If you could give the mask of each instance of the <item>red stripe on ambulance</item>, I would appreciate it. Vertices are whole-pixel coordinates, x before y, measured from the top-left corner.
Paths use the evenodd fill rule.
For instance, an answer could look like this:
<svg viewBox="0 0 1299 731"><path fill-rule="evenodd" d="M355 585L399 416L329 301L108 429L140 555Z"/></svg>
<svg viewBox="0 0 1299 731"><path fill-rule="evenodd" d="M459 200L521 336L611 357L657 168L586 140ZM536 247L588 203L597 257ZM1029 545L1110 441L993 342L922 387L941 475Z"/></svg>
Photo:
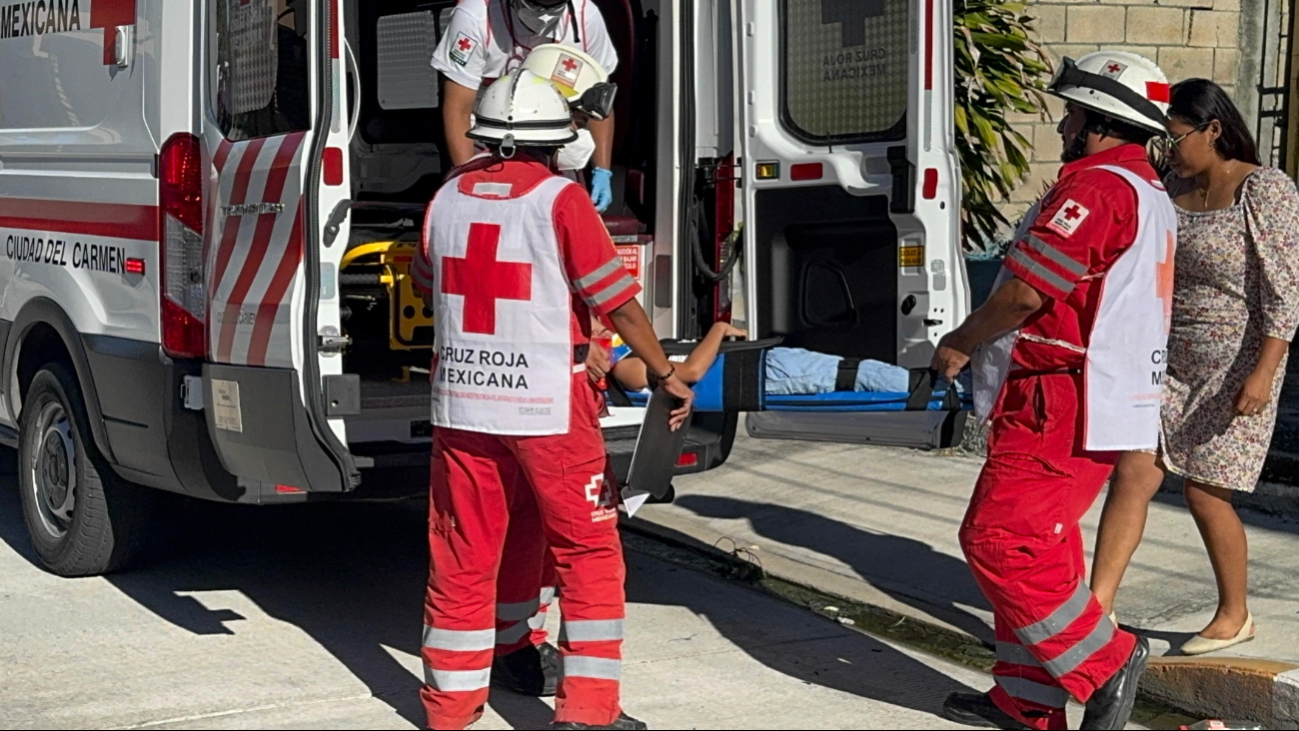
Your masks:
<svg viewBox="0 0 1299 731"><path fill-rule="evenodd" d="M257 139L242 145L242 154L235 175L228 205L235 206L244 205L253 168L264 144L265 139ZM226 217L222 225L222 238L218 247L214 273L212 280L214 288L222 281L238 239L242 216L233 214Z"/></svg>
<svg viewBox="0 0 1299 731"><path fill-rule="evenodd" d="M286 305L285 296L302 260L303 252L303 233L302 210L299 206L290 237L289 244L284 253L275 274L259 307L249 347L247 361L248 365L261 366L266 365L266 356L279 310Z"/></svg>
<svg viewBox="0 0 1299 731"><path fill-rule="evenodd" d="M271 243L276 222L280 214L273 212L256 214L258 218L254 236L246 255L240 263L239 273L225 305L225 316L221 324L220 337L217 353L219 359L225 360L229 359L241 308L256 278ZM261 202L268 203L283 203L283 193L286 181L303 138L301 134L287 136L281 141L269 171Z"/></svg>
<svg viewBox="0 0 1299 731"><path fill-rule="evenodd" d="M31 230L39 232L105 237L158 242L158 206L38 199L0 198L0 227Z"/></svg>

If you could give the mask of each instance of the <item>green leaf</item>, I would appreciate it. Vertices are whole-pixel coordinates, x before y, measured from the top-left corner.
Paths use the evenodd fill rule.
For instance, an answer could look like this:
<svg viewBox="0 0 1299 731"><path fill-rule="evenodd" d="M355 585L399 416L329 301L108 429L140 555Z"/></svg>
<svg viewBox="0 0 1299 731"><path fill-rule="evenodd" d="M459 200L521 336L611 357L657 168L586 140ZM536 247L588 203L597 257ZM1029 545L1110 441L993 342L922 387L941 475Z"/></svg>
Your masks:
<svg viewBox="0 0 1299 731"><path fill-rule="evenodd" d="M964 246L982 249L997 242L1003 228L1009 225L999 208L1011 191L1020 186L1029 169L1031 141L1010 126L1006 116L1010 112L1047 119L1043 92L1052 73L1052 63L1036 39L1028 4L1020 0L953 0L956 83L956 108L953 113L963 192L961 217Z"/></svg>

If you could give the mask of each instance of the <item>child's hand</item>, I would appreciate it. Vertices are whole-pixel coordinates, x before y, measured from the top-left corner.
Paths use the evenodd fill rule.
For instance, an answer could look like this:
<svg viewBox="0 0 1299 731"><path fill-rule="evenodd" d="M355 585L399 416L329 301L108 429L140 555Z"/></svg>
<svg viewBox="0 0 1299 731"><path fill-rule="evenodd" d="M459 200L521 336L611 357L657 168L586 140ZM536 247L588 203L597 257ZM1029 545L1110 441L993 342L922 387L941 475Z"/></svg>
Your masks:
<svg viewBox="0 0 1299 731"><path fill-rule="evenodd" d="M728 323L725 323L725 333L724 337L734 337L740 339L747 339L747 331L733 326Z"/></svg>

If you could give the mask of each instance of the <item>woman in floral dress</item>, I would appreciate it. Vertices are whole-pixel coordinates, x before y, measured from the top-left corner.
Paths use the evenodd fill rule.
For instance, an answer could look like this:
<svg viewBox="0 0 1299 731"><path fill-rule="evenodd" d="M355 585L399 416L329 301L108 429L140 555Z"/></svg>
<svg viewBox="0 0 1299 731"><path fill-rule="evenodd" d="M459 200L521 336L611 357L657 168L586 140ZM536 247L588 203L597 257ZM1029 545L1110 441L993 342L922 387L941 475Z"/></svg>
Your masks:
<svg viewBox="0 0 1299 731"><path fill-rule="evenodd" d="M1207 548L1217 582L1220 604L1207 627L1180 648L1184 654L1202 654L1252 639L1256 630L1247 606L1247 545L1243 526L1232 505L1233 491L1252 492L1258 481L1273 433L1289 344L1299 321L1299 197L1294 182L1278 169L1260 167L1255 146L1240 115L1224 91L1213 82L1196 79L1173 86L1169 114L1169 161L1176 176L1169 188L1178 210L1179 224L1160 454L1128 453L1121 458L1108 495L1098 534L1092 587L1105 609L1110 612L1121 578L1142 536L1149 504L1168 471L1185 477L1185 498Z"/></svg>

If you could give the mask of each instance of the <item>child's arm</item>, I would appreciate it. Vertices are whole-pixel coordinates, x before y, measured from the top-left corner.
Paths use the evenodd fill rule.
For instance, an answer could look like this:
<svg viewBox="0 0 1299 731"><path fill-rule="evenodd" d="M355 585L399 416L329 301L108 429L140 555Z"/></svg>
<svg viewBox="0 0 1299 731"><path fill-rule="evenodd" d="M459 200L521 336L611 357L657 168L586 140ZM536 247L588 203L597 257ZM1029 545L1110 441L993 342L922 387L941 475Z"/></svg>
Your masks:
<svg viewBox="0 0 1299 731"><path fill-rule="evenodd" d="M725 338L732 336L741 337L746 337L747 333L734 327L728 323L718 322L713 325L706 336L692 351L685 362L678 367L678 372L685 381L692 384L700 381L717 359L720 347Z"/></svg>
<svg viewBox="0 0 1299 731"><path fill-rule="evenodd" d="M715 323L707 335L692 351L685 362L676 365L677 373L685 383L692 384L698 382L716 360L722 341L729 336L747 337L747 333L726 323ZM645 389L648 385L647 371L644 362L633 354L620 360L614 364L612 375L625 389L634 391Z"/></svg>

